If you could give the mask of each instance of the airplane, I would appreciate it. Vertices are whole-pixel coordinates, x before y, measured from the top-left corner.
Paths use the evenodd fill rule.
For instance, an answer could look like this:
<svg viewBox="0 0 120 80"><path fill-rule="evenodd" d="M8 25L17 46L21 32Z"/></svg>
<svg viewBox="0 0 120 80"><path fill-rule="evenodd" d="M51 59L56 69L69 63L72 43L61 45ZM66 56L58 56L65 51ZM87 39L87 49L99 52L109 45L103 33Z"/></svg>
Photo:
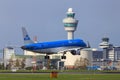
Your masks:
<svg viewBox="0 0 120 80"><path fill-rule="evenodd" d="M23 26L22 29L24 41L25 46L24 44L21 48L24 50L30 51L42 54L46 54L45 59L49 59L49 56L48 55L52 54L63 53L63 56L61 56L62 59L66 59L66 56L65 55L68 50L70 52L74 55L80 55L80 49L85 48L87 46L85 42L83 40L79 39L64 40L54 41L47 42L35 43L32 41L25 28Z"/></svg>

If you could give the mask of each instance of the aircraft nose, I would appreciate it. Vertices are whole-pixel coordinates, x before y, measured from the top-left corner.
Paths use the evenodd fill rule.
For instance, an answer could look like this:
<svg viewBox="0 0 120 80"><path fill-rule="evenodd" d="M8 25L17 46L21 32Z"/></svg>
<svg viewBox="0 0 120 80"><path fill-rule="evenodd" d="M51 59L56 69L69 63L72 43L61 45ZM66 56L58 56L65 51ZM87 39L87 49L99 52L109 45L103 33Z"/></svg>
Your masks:
<svg viewBox="0 0 120 80"><path fill-rule="evenodd" d="M20 48L24 49L27 47L23 46Z"/></svg>

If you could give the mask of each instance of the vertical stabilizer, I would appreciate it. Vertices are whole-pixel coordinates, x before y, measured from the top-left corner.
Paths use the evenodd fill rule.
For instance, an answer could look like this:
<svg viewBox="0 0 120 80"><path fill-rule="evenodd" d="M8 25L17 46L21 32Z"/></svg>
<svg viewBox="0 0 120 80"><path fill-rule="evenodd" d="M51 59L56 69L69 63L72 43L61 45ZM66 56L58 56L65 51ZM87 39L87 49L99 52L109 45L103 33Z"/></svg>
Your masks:
<svg viewBox="0 0 120 80"><path fill-rule="evenodd" d="M22 29L23 34L24 44L29 44L34 43L29 36L25 28L23 26Z"/></svg>

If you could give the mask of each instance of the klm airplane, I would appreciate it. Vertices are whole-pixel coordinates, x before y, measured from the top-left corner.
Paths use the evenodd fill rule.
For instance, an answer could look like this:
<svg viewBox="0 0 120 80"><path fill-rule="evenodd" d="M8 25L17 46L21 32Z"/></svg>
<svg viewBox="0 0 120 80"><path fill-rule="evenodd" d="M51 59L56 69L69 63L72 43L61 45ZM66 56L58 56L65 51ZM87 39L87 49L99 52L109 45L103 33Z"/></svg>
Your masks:
<svg viewBox="0 0 120 80"><path fill-rule="evenodd" d="M25 45L21 47L23 50L26 50L39 53L46 54L45 59L49 59L49 56L48 55L52 54L63 53L63 55L61 58L64 59L66 59L66 55L65 57L64 54L68 51L69 51L74 55L79 55L80 54L80 50L81 48L85 48L86 47L86 43L82 40L80 39L66 40L53 41L49 42L35 43L32 41L27 32L25 28L23 26L22 30L24 39L24 43Z"/></svg>

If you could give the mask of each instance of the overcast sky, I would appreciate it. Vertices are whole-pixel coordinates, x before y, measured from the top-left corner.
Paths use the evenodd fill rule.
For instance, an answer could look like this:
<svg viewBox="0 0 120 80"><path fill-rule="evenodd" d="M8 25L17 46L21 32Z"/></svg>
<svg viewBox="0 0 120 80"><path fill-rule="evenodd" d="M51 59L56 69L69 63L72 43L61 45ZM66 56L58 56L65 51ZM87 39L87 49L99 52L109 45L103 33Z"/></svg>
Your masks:
<svg viewBox="0 0 120 80"><path fill-rule="evenodd" d="M67 9L71 7L74 11L76 13L75 18L79 21L77 29L75 33L75 38L79 38L84 40L85 42L88 41L89 41L92 47L98 47L99 43L101 42L101 38L105 36L109 37L111 43L117 46L120 46L120 35L119 37L120 31L120 0L0 0L0 48L2 48L6 46L7 45L19 45L19 46L23 45L23 41L21 29L22 26L26 27L27 30L33 39L34 36L37 36L39 42L50 41L67 39L67 33L64 29L64 27L62 21L66 16Z"/></svg>

